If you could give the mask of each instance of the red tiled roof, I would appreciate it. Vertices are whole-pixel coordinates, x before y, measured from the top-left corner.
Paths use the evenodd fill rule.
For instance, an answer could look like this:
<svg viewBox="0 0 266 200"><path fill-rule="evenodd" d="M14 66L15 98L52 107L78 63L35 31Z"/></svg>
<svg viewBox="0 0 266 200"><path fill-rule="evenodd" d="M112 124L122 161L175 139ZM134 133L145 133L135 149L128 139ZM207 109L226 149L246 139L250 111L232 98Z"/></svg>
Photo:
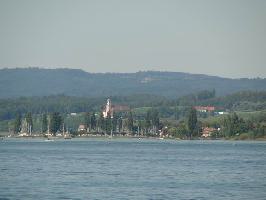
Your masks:
<svg viewBox="0 0 266 200"><path fill-rule="evenodd" d="M195 106L194 108L197 110L201 110L214 111L215 109L215 107L211 106Z"/></svg>

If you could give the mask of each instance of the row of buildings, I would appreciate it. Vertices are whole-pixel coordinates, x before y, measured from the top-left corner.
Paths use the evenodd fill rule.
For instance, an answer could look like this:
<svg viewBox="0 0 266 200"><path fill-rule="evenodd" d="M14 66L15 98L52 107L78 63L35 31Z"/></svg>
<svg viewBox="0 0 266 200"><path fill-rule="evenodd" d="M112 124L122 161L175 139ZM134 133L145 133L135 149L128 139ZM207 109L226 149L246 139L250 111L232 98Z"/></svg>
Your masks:
<svg viewBox="0 0 266 200"><path fill-rule="evenodd" d="M212 112L217 115L229 114L227 113L229 112L221 111L217 111L222 109L217 109L216 107L212 106L194 106L194 110L195 108L198 112L205 113Z"/></svg>

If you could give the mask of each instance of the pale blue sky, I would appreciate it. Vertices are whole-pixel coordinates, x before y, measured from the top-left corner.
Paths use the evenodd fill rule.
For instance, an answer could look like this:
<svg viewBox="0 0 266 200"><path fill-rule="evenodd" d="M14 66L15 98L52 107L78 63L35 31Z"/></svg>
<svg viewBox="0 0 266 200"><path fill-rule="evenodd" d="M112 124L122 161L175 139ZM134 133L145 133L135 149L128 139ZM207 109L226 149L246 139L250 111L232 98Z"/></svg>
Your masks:
<svg viewBox="0 0 266 200"><path fill-rule="evenodd" d="M200 73L230 77L266 77L266 0L260 0L141 0L134 0L130 1L124 0L42 0L0 0L0 68L9 67L22 67L35 66L51 68L56 67L80 68L90 72L132 72L144 70L177 71L195 73Z"/></svg>

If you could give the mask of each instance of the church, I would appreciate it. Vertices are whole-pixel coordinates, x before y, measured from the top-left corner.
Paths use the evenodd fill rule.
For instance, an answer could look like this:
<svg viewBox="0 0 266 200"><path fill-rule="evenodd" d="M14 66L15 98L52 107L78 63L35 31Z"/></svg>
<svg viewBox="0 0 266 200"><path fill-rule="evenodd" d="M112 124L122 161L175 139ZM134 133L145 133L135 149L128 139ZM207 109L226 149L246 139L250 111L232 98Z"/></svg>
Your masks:
<svg viewBox="0 0 266 200"><path fill-rule="evenodd" d="M103 112L103 117L106 118L108 117L108 115L112 117L110 118L113 118L114 112L125 112L130 111L130 108L128 106L120 105L112 105L111 101L112 100L108 98L107 101L106 105L105 105L102 114Z"/></svg>

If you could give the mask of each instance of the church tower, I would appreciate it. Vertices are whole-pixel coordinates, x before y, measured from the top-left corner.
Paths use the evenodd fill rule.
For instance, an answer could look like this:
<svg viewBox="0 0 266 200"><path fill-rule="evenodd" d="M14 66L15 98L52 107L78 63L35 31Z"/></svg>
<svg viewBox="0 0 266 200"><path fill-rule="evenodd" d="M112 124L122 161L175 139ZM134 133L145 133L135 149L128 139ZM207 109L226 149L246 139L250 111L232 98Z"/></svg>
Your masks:
<svg viewBox="0 0 266 200"><path fill-rule="evenodd" d="M103 112L103 117L106 118L108 117L108 113L111 117L112 119L113 116L113 111L111 101L110 99L107 99L107 102L105 108Z"/></svg>

